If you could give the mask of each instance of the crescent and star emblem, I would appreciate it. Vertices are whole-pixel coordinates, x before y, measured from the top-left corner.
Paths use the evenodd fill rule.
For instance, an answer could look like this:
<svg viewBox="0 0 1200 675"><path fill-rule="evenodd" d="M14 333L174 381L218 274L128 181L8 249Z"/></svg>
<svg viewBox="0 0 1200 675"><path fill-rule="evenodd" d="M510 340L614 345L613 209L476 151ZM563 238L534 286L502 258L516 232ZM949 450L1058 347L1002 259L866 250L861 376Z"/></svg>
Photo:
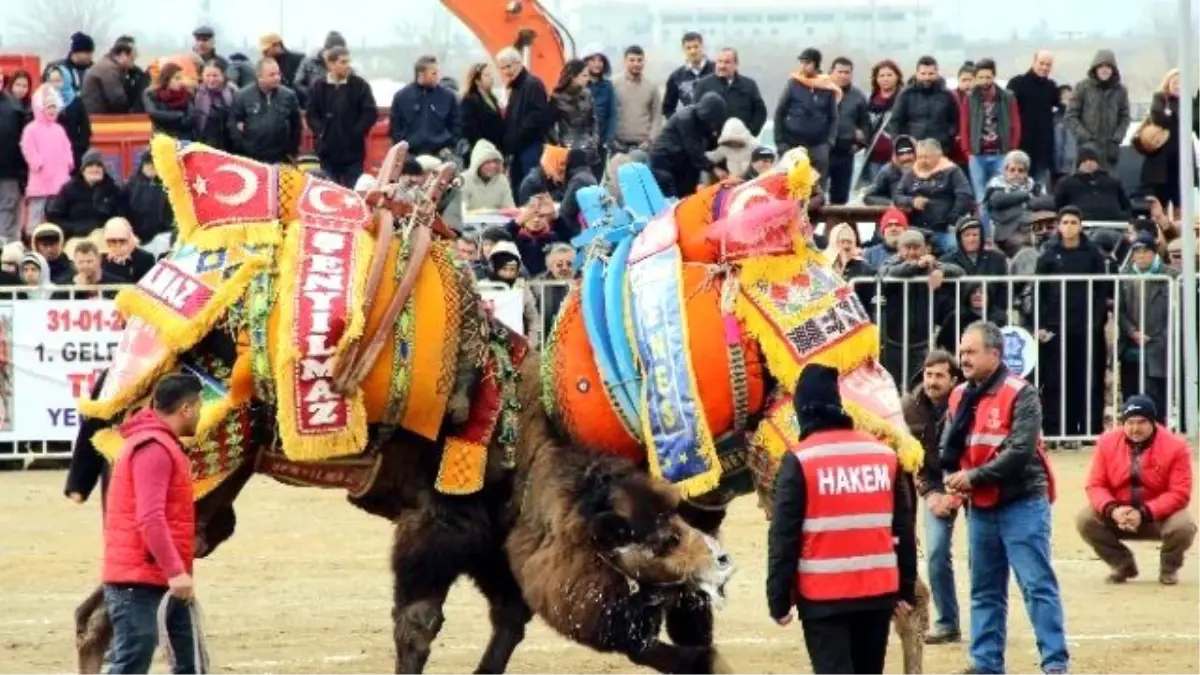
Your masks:
<svg viewBox="0 0 1200 675"><path fill-rule="evenodd" d="M242 206L249 202L257 192L259 187L259 178L255 173L246 167L231 163L221 164L212 173L225 173L234 174L242 179L242 188L234 193L222 193L213 191L209 185L207 191L215 201L228 206Z"/></svg>
<svg viewBox="0 0 1200 675"><path fill-rule="evenodd" d="M347 209L352 209L360 205L360 201L357 195L347 194L339 194L330 186L318 183L314 183L308 193L307 201L310 208L320 214L334 214ZM334 206L325 198L325 194L333 192L336 196Z"/></svg>

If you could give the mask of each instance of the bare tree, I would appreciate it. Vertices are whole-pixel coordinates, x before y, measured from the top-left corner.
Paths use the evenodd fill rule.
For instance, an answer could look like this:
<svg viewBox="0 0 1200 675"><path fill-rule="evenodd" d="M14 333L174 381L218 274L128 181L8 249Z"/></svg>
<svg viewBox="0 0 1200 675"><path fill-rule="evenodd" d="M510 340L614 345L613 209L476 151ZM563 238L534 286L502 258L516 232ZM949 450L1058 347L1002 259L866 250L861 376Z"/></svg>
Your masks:
<svg viewBox="0 0 1200 675"><path fill-rule="evenodd" d="M119 24L120 15L115 0L39 0L35 11L17 13L9 25L18 42L34 49L39 53L64 54L70 37L74 32L81 31L93 37L96 42L98 50L102 50L109 40L115 37L115 27Z"/></svg>

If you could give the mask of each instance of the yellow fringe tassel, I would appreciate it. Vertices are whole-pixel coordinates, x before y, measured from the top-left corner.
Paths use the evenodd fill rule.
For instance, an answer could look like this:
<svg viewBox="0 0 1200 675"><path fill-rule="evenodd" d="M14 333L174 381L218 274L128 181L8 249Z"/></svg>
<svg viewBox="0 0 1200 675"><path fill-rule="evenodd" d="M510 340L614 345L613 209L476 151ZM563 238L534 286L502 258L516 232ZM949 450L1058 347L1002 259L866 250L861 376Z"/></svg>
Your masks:
<svg viewBox="0 0 1200 675"><path fill-rule="evenodd" d="M107 459L110 464L115 462L123 449L124 439L117 429L113 427L106 427L95 432L91 439L93 445L100 454Z"/></svg>
<svg viewBox="0 0 1200 675"><path fill-rule="evenodd" d="M126 410L135 403L147 395L155 383L164 375L175 367L176 361L175 356L168 353L156 364L142 375L138 380L119 391L112 398L100 400L95 400L84 397L77 400L77 409L85 417L93 419L109 420Z"/></svg>
<svg viewBox="0 0 1200 675"><path fill-rule="evenodd" d="M297 416L301 410L300 402L296 400L295 365L301 353L294 343L297 286L300 282L300 261L303 255L304 226L297 222L290 224L279 254L279 325L281 329L273 365L277 387L277 418L284 455L295 461L316 461L361 453L367 439L367 416L361 390L347 397L347 425L342 431L313 435L302 434L297 425ZM367 267L365 259L358 259L356 253L354 267ZM361 305L357 307L359 330L362 331ZM352 297L351 307L358 305L357 298ZM350 326L356 322L352 309Z"/></svg>
<svg viewBox="0 0 1200 675"><path fill-rule="evenodd" d="M185 317L166 307L158 300L136 286L124 289L115 297L114 306L125 316L136 315L158 329L160 342L177 355L187 351L207 335L232 304L240 300L256 275L270 264L269 260L262 256L251 255L246 257L233 275L218 286L213 295L192 318Z"/></svg>
<svg viewBox="0 0 1200 675"><path fill-rule="evenodd" d="M187 185L179 157L179 144L173 137L157 134L150 140L150 150L155 168L165 187L175 217L180 242L204 249L224 248L245 243L257 245L261 244L278 245L280 238L280 223L275 220L202 228L197 220L191 192ZM208 148L213 153L224 154L217 150ZM276 189L273 185L266 189Z"/></svg>
<svg viewBox="0 0 1200 675"><path fill-rule="evenodd" d="M487 467L487 447L481 444L471 442L450 435L446 440L435 484L436 491L448 495L471 495L482 489Z"/></svg>
<svg viewBox="0 0 1200 675"><path fill-rule="evenodd" d="M374 240L368 231L360 229L354 232L354 245L353 268L351 272L351 296L349 306L350 315L347 327L334 351L339 355L345 352L350 346L361 338L365 329L368 313L365 306L371 299L365 297L367 284L374 247Z"/></svg>
<svg viewBox="0 0 1200 675"><path fill-rule="evenodd" d="M843 398L843 407L854 421L856 429L870 435L891 448L896 452L899 465L905 472L913 473L922 465L924 458L924 449L920 442L904 430L888 422L878 415Z"/></svg>

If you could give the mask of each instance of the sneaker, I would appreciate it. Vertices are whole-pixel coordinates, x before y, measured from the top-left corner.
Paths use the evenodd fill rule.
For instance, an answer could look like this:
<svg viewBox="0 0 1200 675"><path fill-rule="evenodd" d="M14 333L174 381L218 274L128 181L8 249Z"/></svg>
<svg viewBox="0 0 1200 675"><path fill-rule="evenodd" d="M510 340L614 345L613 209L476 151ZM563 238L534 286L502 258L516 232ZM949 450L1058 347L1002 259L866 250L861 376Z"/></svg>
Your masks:
<svg viewBox="0 0 1200 675"><path fill-rule="evenodd" d="M1121 566L1123 567L1114 568L1106 578L1106 583L1111 584L1122 584L1129 580L1138 577L1138 571L1135 565Z"/></svg>
<svg viewBox="0 0 1200 675"><path fill-rule="evenodd" d="M937 645L961 642L962 638L960 630L956 629L948 629L940 627L935 627L925 638L925 645Z"/></svg>
<svg viewBox="0 0 1200 675"><path fill-rule="evenodd" d="M1172 571L1161 571L1159 577L1159 583L1166 586L1172 586L1178 584L1178 577L1176 572Z"/></svg>

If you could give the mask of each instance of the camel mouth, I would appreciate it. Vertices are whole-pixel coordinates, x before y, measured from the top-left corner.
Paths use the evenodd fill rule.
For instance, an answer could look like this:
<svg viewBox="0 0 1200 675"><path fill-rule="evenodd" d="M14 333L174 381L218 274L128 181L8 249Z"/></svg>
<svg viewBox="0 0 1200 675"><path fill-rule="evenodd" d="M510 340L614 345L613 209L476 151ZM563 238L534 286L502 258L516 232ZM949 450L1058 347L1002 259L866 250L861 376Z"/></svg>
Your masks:
<svg viewBox="0 0 1200 675"><path fill-rule="evenodd" d="M712 564L710 568L703 573L698 580L698 588L710 601L715 610L723 610L727 603L727 584L736 572L737 568L730 554L716 538L705 535L704 540L710 552Z"/></svg>

